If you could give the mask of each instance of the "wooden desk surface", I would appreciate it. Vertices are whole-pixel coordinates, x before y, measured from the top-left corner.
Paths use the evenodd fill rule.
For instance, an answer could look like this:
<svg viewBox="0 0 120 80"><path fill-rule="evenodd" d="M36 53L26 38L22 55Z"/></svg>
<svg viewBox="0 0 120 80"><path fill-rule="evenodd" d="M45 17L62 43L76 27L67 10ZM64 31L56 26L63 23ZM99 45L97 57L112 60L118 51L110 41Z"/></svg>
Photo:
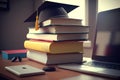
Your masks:
<svg viewBox="0 0 120 80"><path fill-rule="evenodd" d="M96 76L84 74L82 73L72 71L61 69L60 69L56 67L58 69L54 72L46 72L45 75L39 75L35 76L25 77L21 78L11 73L4 69L5 66L15 65L26 64L39 68L41 68L42 69L45 65L32 61L31 61L26 58L22 60L24 61L20 62L12 62L8 60L5 60L1 58L1 54L0 56L0 76L2 76L11 80L64 80L62 79L73 77L78 76L81 78L78 80L112 80L110 79L104 78Z"/></svg>

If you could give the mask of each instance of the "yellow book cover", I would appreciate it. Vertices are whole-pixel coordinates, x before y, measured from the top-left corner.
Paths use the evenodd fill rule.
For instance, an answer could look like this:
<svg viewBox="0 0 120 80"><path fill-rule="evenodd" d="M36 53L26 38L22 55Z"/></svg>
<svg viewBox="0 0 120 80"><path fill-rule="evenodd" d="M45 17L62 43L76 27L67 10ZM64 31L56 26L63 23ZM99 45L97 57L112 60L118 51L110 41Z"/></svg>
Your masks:
<svg viewBox="0 0 120 80"><path fill-rule="evenodd" d="M27 49L38 50L36 51L46 52L54 54L59 53L65 53L78 52L83 53L83 42L81 41L66 41L56 42L50 41L52 42L48 41L41 41L29 40L25 40L24 45L25 48Z"/></svg>

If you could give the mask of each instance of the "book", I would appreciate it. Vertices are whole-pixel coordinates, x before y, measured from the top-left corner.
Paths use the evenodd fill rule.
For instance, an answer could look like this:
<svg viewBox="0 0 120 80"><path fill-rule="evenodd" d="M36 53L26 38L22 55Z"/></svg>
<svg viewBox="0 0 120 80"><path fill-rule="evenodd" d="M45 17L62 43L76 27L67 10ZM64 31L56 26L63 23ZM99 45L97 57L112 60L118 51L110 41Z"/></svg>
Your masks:
<svg viewBox="0 0 120 80"><path fill-rule="evenodd" d="M14 57L18 56L22 58L25 58L26 56L26 54L27 50L25 49L19 49L17 50L2 50L2 58L5 59L10 60Z"/></svg>
<svg viewBox="0 0 120 80"><path fill-rule="evenodd" d="M11 66L5 66L5 69L14 74L20 77L24 77L29 76L38 75L45 74L45 71L41 69L28 65L15 65Z"/></svg>
<svg viewBox="0 0 120 80"><path fill-rule="evenodd" d="M70 63L81 63L82 62L83 54L83 53L74 52L74 53L60 54L52 54L41 52L40 51L28 50L27 53L27 58L31 60L35 60L34 61L42 63L47 65L50 64L57 64Z"/></svg>
<svg viewBox="0 0 120 80"><path fill-rule="evenodd" d="M82 20L81 19L69 18L51 18L42 22L42 27L44 27L50 25L81 25L82 24Z"/></svg>
<svg viewBox="0 0 120 80"><path fill-rule="evenodd" d="M50 41L52 42L46 41L41 41L29 40L25 40L24 43L24 47L27 49L38 50L36 51L46 52L54 54L64 53L77 52L83 53L83 42L81 41L68 41L54 42Z"/></svg>
<svg viewBox="0 0 120 80"><path fill-rule="evenodd" d="M60 34L41 34L37 33L39 34L35 33L37 34L31 33L29 33L25 36L29 39L36 39L40 40L38 39L42 40L55 41L59 41L72 40L79 40L83 41L84 40L88 40L88 34L86 33L81 33L71 34L73 33L66 34L68 33Z"/></svg>
<svg viewBox="0 0 120 80"><path fill-rule="evenodd" d="M29 32L27 33L59 33L57 34L62 33L88 33L89 31L89 27L88 26L84 26L80 25L82 26L76 25L49 25L51 26L41 27L37 30L33 29L35 28L30 28L29 26L28 30L29 28Z"/></svg>

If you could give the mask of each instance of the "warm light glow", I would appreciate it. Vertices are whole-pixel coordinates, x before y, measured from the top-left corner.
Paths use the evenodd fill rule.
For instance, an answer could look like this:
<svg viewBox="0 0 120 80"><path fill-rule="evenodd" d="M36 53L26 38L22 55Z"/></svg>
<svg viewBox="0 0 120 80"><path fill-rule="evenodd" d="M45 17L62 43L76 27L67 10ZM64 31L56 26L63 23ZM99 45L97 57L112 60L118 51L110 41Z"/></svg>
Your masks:
<svg viewBox="0 0 120 80"><path fill-rule="evenodd" d="M112 9L116 8L120 8L120 0L98 0L98 12L99 12Z"/></svg>
<svg viewBox="0 0 120 80"><path fill-rule="evenodd" d="M85 0L78 0L80 1L76 0L77 1L78 1L80 7L77 8L68 14L69 17L73 18L82 19L82 24L85 25L85 16L86 18L85 14L85 10L86 12L85 7Z"/></svg>

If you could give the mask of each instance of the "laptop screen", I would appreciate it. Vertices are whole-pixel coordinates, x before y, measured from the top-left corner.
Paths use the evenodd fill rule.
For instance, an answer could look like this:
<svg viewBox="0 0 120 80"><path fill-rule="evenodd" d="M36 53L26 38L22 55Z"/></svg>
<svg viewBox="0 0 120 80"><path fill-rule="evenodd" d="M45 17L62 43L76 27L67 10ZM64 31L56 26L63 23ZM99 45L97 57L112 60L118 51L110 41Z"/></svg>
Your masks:
<svg viewBox="0 0 120 80"><path fill-rule="evenodd" d="M95 60L103 61L108 62L120 63L120 8L116 8L118 9L108 10L110 11L105 11L98 13L97 18L96 28L96 32L94 44L93 53L92 58Z"/></svg>

